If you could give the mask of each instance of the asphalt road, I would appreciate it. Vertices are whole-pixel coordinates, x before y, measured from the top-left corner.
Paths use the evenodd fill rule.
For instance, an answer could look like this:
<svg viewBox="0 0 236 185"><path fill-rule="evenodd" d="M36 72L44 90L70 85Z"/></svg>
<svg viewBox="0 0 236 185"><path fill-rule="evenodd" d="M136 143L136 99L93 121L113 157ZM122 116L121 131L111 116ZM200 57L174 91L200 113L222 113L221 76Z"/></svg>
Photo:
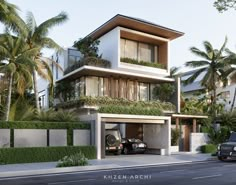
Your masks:
<svg viewBox="0 0 236 185"><path fill-rule="evenodd" d="M120 184L136 185L140 184L144 185L148 184L153 185L236 185L236 162L229 162L209 161L204 162L189 163L174 165L144 167L123 169L103 170L97 171L54 174L31 176L18 177L10 178L0 178L0 185L33 185L37 184L42 185L100 185L107 184L111 185Z"/></svg>

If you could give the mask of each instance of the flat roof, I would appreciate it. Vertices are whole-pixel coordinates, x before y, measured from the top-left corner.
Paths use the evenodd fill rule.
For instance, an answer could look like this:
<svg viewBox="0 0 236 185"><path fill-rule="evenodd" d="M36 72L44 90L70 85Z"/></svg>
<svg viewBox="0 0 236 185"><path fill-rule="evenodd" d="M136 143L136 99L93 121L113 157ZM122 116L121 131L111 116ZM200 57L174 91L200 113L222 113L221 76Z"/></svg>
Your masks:
<svg viewBox="0 0 236 185"><path fill-rule="evenodd" d="M171 78L155 76L151 74L150 75L130 72L118 70L107 68L98 67L92 66L83 66L65 75L60 79L56 81L56 83L67 79L75 79L82 76L89 76L108 77L123 78L127 78L137 80L137 79L142 81L145 82L154 82L158 81L162 82L175 82L175 79Z"/></svg>
<svg viewBox="0 0 236 185"><path fill-rule="evenodd" d="M171 117L176 118L184 118L182 119L186 118L184 119L194 118L192 119L196 118L200 119L204 119L208 118L208 116L202 115L194 115L180 114L172 114Z"/></svg>
<svg viewBox="0 0 236 185"><path fill-rule="evenodd" d="M112 18L99 27L88 35L87 37L92 37L93 39L97 39L106 33L118 26L127 28L139 31L157 36L165 38L171 40L175 39L183 35L184 35L184 33L179 31L168 28L151 22L141 19L127 16L119 14L118 14Z"/></svg>

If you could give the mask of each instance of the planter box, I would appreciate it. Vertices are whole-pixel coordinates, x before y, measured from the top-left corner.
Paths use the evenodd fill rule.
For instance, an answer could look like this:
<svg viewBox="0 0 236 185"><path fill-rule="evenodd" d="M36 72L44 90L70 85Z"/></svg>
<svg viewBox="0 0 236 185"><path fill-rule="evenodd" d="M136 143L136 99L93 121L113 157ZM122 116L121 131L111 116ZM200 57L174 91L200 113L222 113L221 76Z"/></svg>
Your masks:
<svg viewBox="0 0 236 185"><path fill-rule="evenodd" d="M171 152L179 152L179 146L171 146Z"/></svg>

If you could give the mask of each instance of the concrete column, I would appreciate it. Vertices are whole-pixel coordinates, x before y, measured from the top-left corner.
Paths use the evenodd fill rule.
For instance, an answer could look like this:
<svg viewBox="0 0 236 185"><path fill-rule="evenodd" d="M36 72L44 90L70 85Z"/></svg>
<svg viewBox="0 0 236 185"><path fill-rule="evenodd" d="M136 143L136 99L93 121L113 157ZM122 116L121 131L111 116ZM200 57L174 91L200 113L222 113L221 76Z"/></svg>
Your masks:
<svg viewBox="0 0 236 185"><path fill-rule="evenodd" d="M101 159L102 158L101 154L102 156L101 145L101 120L100 116L97 115L95 123L96 133L96 142L95 142L97 150L97 159Z"/></svg>
<svg viewBox="0 0 236 185"><path fill-rule="evenodd" d="M168 137L167 142L167 147L165 153L165 155L171 155L171 117L169 117L168 120L165 121L165 123L167 127L167 139Z"/></svg>
<svg viewBox="0 0 236 185"><path fill-rule="evenodd" d="M196 119L193 119L193 133L196 133L197 125Z"/></svg>
<svg viewBox="0 0 236 185"><path fill-rule="evenodd" d="M181 106L180 108L181 98L181 81L180 76L177 76L175 80L176 80L176 97L177 95L176 100L176 112L179 113L181 112Z"/></svg>

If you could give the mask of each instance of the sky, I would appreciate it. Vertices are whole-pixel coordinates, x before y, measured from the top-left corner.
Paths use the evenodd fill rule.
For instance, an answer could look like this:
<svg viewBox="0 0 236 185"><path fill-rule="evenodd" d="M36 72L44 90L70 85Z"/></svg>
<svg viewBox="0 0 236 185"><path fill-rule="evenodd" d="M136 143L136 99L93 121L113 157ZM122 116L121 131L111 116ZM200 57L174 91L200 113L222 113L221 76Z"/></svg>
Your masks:
<svg viewBox="0 0 236 185"><path fill-rule="evenodd" d="M61 0L8 0L8 2L15 4L21 9L20 14L24 19L28 11L32 11L38 24L58 14L62 11L67 12L69 19L66 23L51 30L49 36L55 40L60 45L64 47L69 47L73 45L74 41L84 37L108 20L117 14L121 14L133 17L141 18L166 27L180 31L185 33L184 36L170 42L169 58L170 66L183 66L186 61L189 61L199 59L190 52L189 48L193 46L203 50L202 42L206 40L213 44L214 48L219 49L222 45L226 35L228 38L228 42L227 47L236 52L236 10L230 10L224 13L219 13L213 6L214 0L115 0ZM45 55L50 56L53 51L45 51ZM0 30L2 30L2 23L0 26Z"/></svg>

